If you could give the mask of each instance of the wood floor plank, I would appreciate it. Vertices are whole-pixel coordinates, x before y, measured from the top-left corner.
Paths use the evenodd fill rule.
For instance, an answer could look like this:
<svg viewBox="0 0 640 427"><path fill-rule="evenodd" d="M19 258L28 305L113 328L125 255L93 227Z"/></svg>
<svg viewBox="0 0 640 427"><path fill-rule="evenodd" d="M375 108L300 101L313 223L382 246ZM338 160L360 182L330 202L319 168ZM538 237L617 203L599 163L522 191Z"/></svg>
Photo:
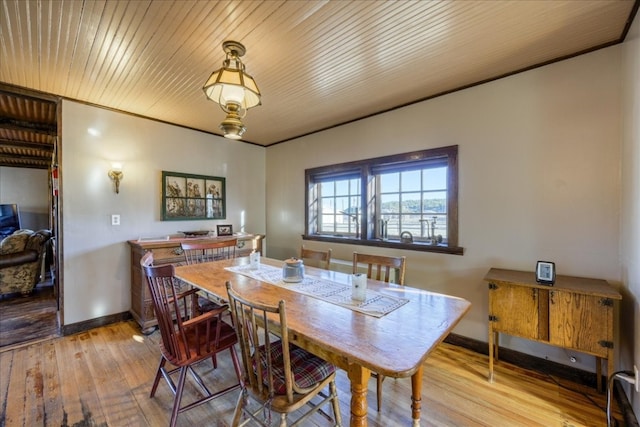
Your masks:
<svg viewBox="0 0 640 427"><path fill-rule="evenodd" d="M26 348L18 349L11 360L11 376L9 380L7 394L7 400L5 417L7 426L14 425L24 425L25 415L25 401L27 392L25 386L26 365L25 361Z"/></svg>
<svg viewBox="0 0 640 427"><path fill-rule="evenodd" d="M52 362L57 370L60 387L59 393L62 399L62 408L53 407L47 414L47 419L57 419L61 416L65 425L82 425L78 423L84 419L82 404L75 378L75 369L73 361L76 358L74 344L75 337L67 337L63 339L58 339L53 341L56 358Z"/></svg>
<svg viewBox="0 0 640 427"><path fill-rule="evenodd" d="M148 425L149 426L164 425L168 423L169 419L166 412L162 411L156 400L149 398L151 386L149 379L154 377L157 363L154 359L158 354L144 343L144 337L132 327L128 328L113 327L108 330L112 334L111 338L119 345L108 345L112 358L123 373L125 382L131 393L131 397L140 410L141 419L139 419L140 426Z"/></svg>
<svg viewBox="0 0 640 427"><path fill-rule="evenodd" d="M62 426L64 417L63 412L63 397L61 393L61 379L59 374L55 344L53 340L42 344L43 350L44 370L43 396L45 420L43 425Z"/></svg>
<svg viewBox="0 0 640 427"><path fill-rule="evenodd" d="M6 417L6 413L8 398L8 393L9 381L11 377L11 373L13 362L14 352L0 352L0 420L4 420Z"/></svg>
<svg viewBox="0 0 640 427"><path fill-rule="evenodd" d="M25 349L25 405L24 418L25 416L25 425L34 426L44 424L44 410L43 389L44 385L43 364L43 350L42 346L30 346Z"/></svg>
<svg viewBox="0 0 640 427"><path fill-rule="evenodd" d="M69 397L69 403L74 405L73 419L69 412L68 424L72 425L77 423L91 425L104 426L108 426L104 412L104 409L96 392L97 388L102 386L102 383L95 381L90 372L88 359L95 356L90 352L86 343L90 338L89 331L69 337L69 345L64 362L66 374L63 378L65 382L69 381L74 383L72 394L65 395ZM80 414L77 413L78 405L80 410ZM64 408L67 409L66 403Z"/></svg>
<svg viewBox="0 0 640 427"><path fill-rule="evenodd" d="M129 321L98 328L91 331L0 353L0 392L5 408L0 414L0 426L72 426L79 427L162 426L168 424L173 397L163 379L154 398L148 397L159 360L159 332L143 336L134 322ZM601 427L606 425L606 396L594 389L500 362L495 365L496 382L488 383L488 356L447 344L441 344L425 362L423 377L421 427L471 427L574 426ZM368 423L370 427L411 426L411 383L409 379L387 378L383 384L383 408L377 413L375 402L375 380L369 383ZM178 416L178 427L202 426L229 427L239 391L235 391ZM221 384L234 378L230 357L222 353L215 371L208 360L197 369L209 382ZM349 382L345 372L339 370L336 379L344 425L348 425L350 397ZM304 427L326 427L332 424L321 415L315 415ZM198 390L191 384L186 388L185 399L194 398ZM615 405L613 412L619 427L625 426Z"/></svg>
<svg viewBox="0 0 640 427"><path fill-rule="evenodd" d="M88 332L89 338L83 342L87 356L86 359L89 373L95 383L100 385L96 388L96 395L100 402L107 424L111 426L138 426L142 424L144 419L127 384L125 376L118 362L117 364L109 347L117 347L122 344L122 340L114 334L112 326L106 326L99 332L94 330Z"/></svg>

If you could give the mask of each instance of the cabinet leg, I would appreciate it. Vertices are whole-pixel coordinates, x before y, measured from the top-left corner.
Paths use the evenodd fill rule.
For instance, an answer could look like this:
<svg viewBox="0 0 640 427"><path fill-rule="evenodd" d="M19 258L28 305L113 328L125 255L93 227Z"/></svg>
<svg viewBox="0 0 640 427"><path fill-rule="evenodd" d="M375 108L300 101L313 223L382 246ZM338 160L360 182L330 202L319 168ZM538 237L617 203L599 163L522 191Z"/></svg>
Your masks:
<svg viewBox="0 0 640 427"><path fill-rule="evenodd" d="M602 391L602 360L600 357L596 356L595 358L596 362L596 373L597 389L598 391Z"/></svg>
<svg viewBox="0 0 640 427"><path fill-rule="evenodd" d="M494 340L495 334L492 329L491 327L489 330L488 342L489 348L489 375L488 379L490 383L494 383Z"/></svg>
<svg viewBox="0 0 640 427"><path fill-rule="evenodd" d="M614 367L614 352L613 350L609 350L608 354L607 365L607 378L611 375L613 374L615 368ZM607 386L605 383L605 388L604 392L606 392L606 388Z"/></svg>

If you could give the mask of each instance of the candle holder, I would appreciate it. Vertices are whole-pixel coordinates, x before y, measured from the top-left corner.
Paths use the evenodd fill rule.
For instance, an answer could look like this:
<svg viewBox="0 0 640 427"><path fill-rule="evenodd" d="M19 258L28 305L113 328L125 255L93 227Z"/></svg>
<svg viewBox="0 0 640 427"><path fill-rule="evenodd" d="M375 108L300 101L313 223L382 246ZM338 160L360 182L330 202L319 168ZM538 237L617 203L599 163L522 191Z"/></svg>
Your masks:
<svg viewBox="0 0 640 427"><path fill-rule="evenodd" d="M366 299L367 278L365 274L358 273L352 275L352 299L358 301L365 301Z"/></svg>

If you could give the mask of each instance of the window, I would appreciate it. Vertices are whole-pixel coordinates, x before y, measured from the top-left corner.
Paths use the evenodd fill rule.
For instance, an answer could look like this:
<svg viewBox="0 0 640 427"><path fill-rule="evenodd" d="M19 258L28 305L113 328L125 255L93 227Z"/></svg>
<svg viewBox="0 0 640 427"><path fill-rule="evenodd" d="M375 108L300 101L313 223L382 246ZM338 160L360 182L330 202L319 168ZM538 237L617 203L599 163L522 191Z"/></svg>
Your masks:
<svg viewBox="0 0 640 427"><path fill-rule="evenodd" d="M417 250L462 254L462 248L458 247L457 200L457 146L446 147L316 168L306 170L306 227L304 239L319 240L377 246L396 247Z"/></svg>

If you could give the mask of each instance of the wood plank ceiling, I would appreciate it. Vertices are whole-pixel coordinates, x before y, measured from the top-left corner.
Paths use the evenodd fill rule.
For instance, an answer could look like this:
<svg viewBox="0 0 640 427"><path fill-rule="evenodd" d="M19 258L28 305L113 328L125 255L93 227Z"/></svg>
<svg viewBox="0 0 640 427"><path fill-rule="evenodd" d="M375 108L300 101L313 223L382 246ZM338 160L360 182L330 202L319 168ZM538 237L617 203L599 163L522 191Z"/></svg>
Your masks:
<svg viewBox="0 0 640 427"><path fill-rule="evenodd" d="M26 88L216 134L225 115L218 106L206 99L201 88L213 70L220 68L223 60L222 41L230 39L242 42L248 48L243 62L262 90L262 105L248 111L244 141L267 146L544 64L623 41L629 24L638 10L639 0L471 1L246 1L167 1L147 0L97 1L0 0L0 82L7 87ZM24 150L33 149L49 136L27 135L15 128L18 120L43 125L48 104L39 108L26 102L20 107L3 91L0 101L0 142L4 148L11 141L25 141ZM6 166L6 150L1 150L2 162Z"/></svg>

